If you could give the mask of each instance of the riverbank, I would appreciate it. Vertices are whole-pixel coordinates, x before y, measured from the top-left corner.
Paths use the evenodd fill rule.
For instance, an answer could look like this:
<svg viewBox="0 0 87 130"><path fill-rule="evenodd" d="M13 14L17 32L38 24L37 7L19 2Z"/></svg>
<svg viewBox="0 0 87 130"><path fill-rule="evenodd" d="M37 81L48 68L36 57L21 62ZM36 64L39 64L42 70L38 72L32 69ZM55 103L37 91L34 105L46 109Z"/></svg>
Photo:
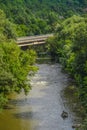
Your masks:
<svg viewBox="0 0 87 130"><path fill-rule="evenodd" d="M79 129L77 130L86 130L86 124L87 124L85 119L86 117L86 112L84 107L83 107L79 98L79 92L78 87L75 87L77 86L73 83L70 83L63 91L63 98L67 100L66 101L65 103L69 108L75 115L76 117L74 121L75 121L75 126L77 129L79 124Z"/></svg>

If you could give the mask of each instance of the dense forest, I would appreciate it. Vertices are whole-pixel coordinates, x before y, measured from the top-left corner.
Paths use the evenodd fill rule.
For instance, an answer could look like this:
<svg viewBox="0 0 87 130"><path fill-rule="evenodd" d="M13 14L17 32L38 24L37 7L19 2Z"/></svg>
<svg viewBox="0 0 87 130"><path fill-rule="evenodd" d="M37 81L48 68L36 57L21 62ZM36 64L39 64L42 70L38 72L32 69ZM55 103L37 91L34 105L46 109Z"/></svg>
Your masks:
<svg viewBox="0 0 87 130"><path fill-rule="evenodd" d="M29 91L31 87L29 83L29 81L27 81L27 76L29 72L33 74L37 69L34 65L36 57L36 55L35 51L31 50L24 51L19 48L15 43L15 41L16 37L21 36L34 35L50 33L54 32L54 37L48 39L47 41L48 45L48 50L50 51L52 58L56 57L57 61L61 63L63 67L75 81L76 86L78 89L78 96L80 100L82 105L82 109L85 109L86 116L87 112L87 0L13 0L15 1L9 0L0 0L0 107L4 106L4 105L7 101L8 97L8 93L9 94L15 91L16 92L20 93L23 88L25 92L26 95L28 91ZM87 129L87 118L83 126L83 129Z"/></svg>
<svg viewBox="0 0 87 130"><path fill-rule="evenodd" d="M85 0L13 0L15 1L9 0L3 0L5 1L0 0L0 9L4 10L5 13L7 18L11 21L10 22L14 23L16 28L16 33L18 36L31 35L35 35L39 34L50 33L54 31L58 23L62 21L66 18L72 16L73 14L80 15L86 14L87 10L86 5L87 5L87 1Z"/></svg>

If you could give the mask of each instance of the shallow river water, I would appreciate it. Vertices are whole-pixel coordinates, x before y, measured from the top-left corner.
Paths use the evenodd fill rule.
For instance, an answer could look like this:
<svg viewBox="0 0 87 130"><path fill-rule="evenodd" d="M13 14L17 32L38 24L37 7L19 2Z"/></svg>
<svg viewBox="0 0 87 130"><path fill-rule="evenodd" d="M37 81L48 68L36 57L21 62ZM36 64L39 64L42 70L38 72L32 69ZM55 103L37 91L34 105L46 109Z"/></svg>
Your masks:
<svg viewBox="0 0 87 130"><path fill-rule="evenodd" d="M17 94L12 95L12 98L9 104L10 108L8 109L3 110L0 114L0 130L73 130L72 126L73 124L74 119L74 115L73 114L65 104L64 102L65 102L61 95L62 95L62 90L66 87L68 83L68 79L67 75L62 73L61 70L61 66L58 64L41 64L36 66L40 67L39 68L39 71L36 73L34 77L33 76L31 81L32 87L32 89L28 95L26 97L23 92L19 95L15 95ZM63 110L67 112L68 112L68 118L64 119L61 116L61 114Z"/></svg>

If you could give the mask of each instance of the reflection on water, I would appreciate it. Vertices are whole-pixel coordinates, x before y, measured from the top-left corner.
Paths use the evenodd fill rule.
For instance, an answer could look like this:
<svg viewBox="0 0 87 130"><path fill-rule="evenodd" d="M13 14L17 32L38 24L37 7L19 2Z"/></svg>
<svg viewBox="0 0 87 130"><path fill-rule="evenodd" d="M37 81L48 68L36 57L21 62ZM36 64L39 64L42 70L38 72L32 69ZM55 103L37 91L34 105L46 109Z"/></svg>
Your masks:
<svg viewBox="0 0 87 130"><path fill-rule="evenodd" d="M10 100L9 105L11 108L12 109L7 109L2 111L2 113L0 113L0 130L72 130L73 121L74 117L73 115L67 107L65 106L61 97L61 92L67 85L67 80L68 82L67 75L61 73L61 66L58 64L49 65L47 64L41 64L37 66L39 67L39 69L38 73L32 78L31 82L32 86L32 90L30 92L28 96L26 96L22 93L19 95L15 95L17 94L12 95L12 99ZM68 118L67 118L64 120L61 116L61 114L63 110L67 111L68 113Z"/></svg>

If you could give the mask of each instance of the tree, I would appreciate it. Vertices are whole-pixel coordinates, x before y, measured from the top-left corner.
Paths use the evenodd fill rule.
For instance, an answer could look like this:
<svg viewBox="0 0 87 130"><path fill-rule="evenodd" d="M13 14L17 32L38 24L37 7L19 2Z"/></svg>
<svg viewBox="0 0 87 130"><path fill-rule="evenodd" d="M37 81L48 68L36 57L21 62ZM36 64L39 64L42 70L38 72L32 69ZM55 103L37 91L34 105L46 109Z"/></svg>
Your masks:
<svg viewBox="0 0 87 130"><path fill-rule="evenodd" d="M1 9L0 11L0 40L1 42L11 39L15 39L16 38L15 29L15 25L10 22L6 17L3 11Z"/></svg>
<svg viewBox="0 0 87 130"><path fill-rule="evenodd" d="M35 63L36 53L32 50L25 52L21 50L20 49L16 44L12 42L13 43L4 43L0 44L0 62L1 60L0 65L0 95L3 95L3 99L6 99L6 96L11 93L15 91L16 92L20 93L22 90L23 89L26 95L28 91L29 91L31 87L29 83L29 81L27 81L27 75L32 73L33 74L37 69L33 64Z"/></svg>

